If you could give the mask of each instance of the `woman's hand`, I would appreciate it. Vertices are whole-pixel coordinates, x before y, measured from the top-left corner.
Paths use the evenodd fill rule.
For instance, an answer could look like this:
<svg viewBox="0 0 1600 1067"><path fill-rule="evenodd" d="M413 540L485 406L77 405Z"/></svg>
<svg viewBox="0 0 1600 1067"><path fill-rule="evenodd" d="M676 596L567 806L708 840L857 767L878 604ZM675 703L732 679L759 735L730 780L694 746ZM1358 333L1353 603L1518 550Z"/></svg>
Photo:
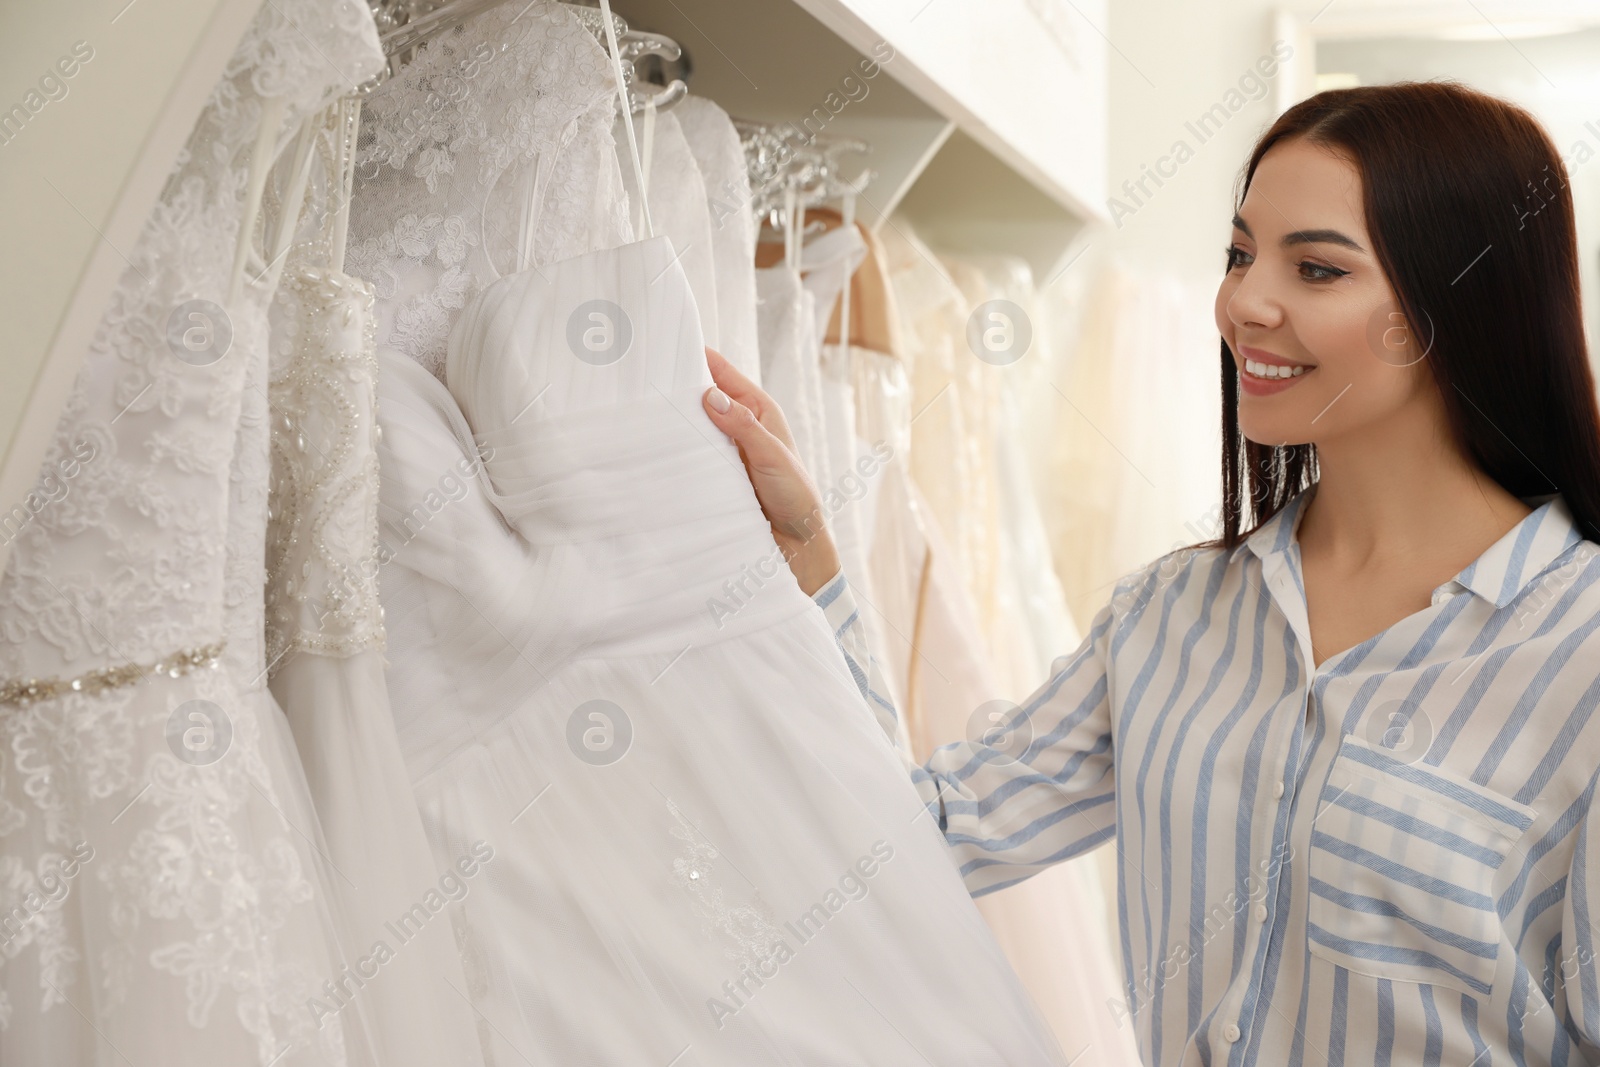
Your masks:
<svg viewBox="0 0 1600 1067"><path fill-rule="evenodd" d="M714 424L736 442L758 500L770 523L774 538L803 591L810 597L841 569L837 550L824 523L819 493L796 455L793 439L779 405L717 352L707 347L707 360L715 385L703 395L703 406Z"/></svg>

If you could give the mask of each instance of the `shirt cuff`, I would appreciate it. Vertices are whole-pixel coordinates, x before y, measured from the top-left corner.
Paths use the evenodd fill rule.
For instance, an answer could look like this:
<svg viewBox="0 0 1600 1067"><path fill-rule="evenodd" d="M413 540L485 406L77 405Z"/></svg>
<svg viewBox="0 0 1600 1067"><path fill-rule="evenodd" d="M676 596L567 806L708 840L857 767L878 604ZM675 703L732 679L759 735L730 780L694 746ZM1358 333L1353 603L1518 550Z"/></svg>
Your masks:
<svg viewBox="0 0 1600 1067"><path fill-rule="evenodd" d="M814 602L818 604L863 698L891 743L898 746L903 744L898 716L892 702L887 698L880 665L871 654L865 622L860 616L853 594L841 569L813 595Z"/></svg>
<svg viewBox="0 0 1600 1067"><path fill-rule="evenodd" d="M855 609L853 598L849 594L849 588L841 567L813 596L813 599L823 610L835 633L839 632Z"/></svg>

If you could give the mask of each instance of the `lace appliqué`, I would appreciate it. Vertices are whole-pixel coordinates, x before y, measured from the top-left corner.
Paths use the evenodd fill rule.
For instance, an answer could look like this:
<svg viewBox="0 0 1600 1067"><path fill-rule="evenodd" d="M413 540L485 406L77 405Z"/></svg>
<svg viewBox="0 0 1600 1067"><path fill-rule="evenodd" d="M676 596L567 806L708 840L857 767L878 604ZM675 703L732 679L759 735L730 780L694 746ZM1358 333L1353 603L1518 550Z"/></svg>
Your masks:
<svg viewBox="0 0 1600 1067"><path fill-rule="evenodd" d="M358 147L346 271L374 283L377 302L377 343L408 355L443 381L448 333L466 301L497 276L517 269L530 242L534 262L545 262L632 240L610 131L615 110L606 55L576 17L559 4L540 2L494 8L424 45L415 59L366 98Z"/></svg>
<svg viewBox="0 0 1600 1067"><path fill-rule="evenodd" d="M286 1041L324 1051L328 1062L343 1062L339 1028L317 1033L302 1008L312 991L312 973L293 958L279 959L279 936L296 910L313 898L297 852L286 837L269 837L249 847L238 834L239 822L279 807L270 773L260 756L260 714L271 705L241 698L222 671L213 669L93 696L75 694L29 705L0 718L0 742L14 758L16 783L0 782L5 792L29 797L50 848L38 854L37 865L90 836L106 820L129 831L116 848L100 848L86 883L73 887L77 909L105 914L114 935L96 942L94 999L103 1011L125 1002L141 980L135 967L141 960L184 981L189 1024L206 1028L223 989L236 994L238 1018L255 1037L262 1063L281 1051ZM45 909L3 953L8 959L29 945L39 951L40 1011L61 1007L78 984L77 965L86 960L59 913ZM211 764L180 760L164 740L169 708L197 699L226 712L229 747ZM9 864L0 868L0 896L28 881ZM16 831L25 824L0 814L5 830ZM0 991L0 1021L13 1010Z"/></svg>
<svg viewBox="0 0 1600 1067"><path fill-rule="evenodd" d="M62 903L72 887L66 879L76 874L79 866L76 860L54 852L45 852L37 857L35 867L31 868L18 856L0 856L0 916L5 916L0 928L0 954L10 959L29 946L38 949L41 976L50 987L44 995L46 1008L65 1000L55 984L70 982L70 968L81 956L69 943ZM0 990L0 1029L9 1026L12 1006ZM93 849L81 843L72 855L93 856Z"/></svg>
<svg viewBox="0 0 1600 1067"><path fill-rule="evenodd" d="M672 865L672 880L690 895L696 913L702 920L705 933L720 932L725 939L725 955L734 962L759 967L769 959L773 944L785 942L770 910L757 891L751 903L730 904L715 861L721 856L716 847L697 830L674 802L668 799L666 806L678 824L670 830L673 835L684 843Z"/></svg>
<svg viewBox="0 0 1600 1067"><path fill-rule="evenodd" d="M402 216L391 232L353 244L347 252L346 269L354 276L372 281L376 297L395 303L393 318L385 343L417 360L442 379L446 342L455 312L464 306L468 295L484 285L463 264L468 249L477 246L480 238L460 215L431 214ZM405 261L426 266L437 272L433 287L402 299L400 262Z"/></svg>
<svg viewBox="0 0 1600 1067"><path fill-rule="evenodd" d="M378 482L375 355L372 287L360 279L295 263L287 272L276 299L285 364L271 382L273 480L268 528L266 610L268 664L275 668L292 649L344 657L383 644L382 610L379 602L377 516Z"/></svg>

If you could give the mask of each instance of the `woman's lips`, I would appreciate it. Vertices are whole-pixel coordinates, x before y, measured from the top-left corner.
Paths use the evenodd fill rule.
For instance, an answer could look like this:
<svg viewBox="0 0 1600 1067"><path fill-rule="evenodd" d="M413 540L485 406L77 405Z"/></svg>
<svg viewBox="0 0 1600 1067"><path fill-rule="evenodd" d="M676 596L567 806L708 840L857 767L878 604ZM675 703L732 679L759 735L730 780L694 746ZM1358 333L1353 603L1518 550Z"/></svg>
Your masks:
<svg viewBox="0 0 1600 1067"><path fill-rule="evenodd" d="M1297 363L1263 350L1240 346L1239 351L1240 357L1239 380L1241 387L1248 395L1265 396L1283 392L1297 384L1316 370L1315 365Z"/></svg>

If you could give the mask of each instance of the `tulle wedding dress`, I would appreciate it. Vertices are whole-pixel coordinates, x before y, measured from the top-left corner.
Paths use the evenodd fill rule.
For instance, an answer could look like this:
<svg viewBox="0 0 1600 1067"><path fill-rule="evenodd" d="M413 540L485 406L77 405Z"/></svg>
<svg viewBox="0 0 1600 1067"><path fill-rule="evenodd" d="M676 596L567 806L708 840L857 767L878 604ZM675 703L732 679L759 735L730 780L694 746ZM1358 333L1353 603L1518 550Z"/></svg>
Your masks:
<svg viewBox="0 0 1600 1067"><path fill-rule="evenodd" d="M329 888L342 914L343 952L351 971L308 1003L308 1013L318 1022L356 1007L368 1021L375 1060L384 1067L484 1067L446 904L461 876L451 865L437 870L413 798L394 726L383 667L384 631L378 591L378 482L373 286L334 267L342 258L359 97L349 95L309 122L288 158L284 186L305 189L300 227L277 242L284 271L270 310L271 348L267 393L271 409L272 474L266 524L266 674L296 743L322 834L322 854L336 874Z"/></svg>
<svg viewBox="0 0 1600 1067"><path fill-rule="evenodd" d="M718 435L698 405L708 379L695 312L668 240L659 238L504 278L465 310L453 336L448 375L482 452L493 501L527 545L536 599L481 605L492 633L515 634L544 685L506 687L487 702L455 700L447 713L471 719L475 735L436 753L416 790L438 852L453 856L486 839L497 857L464 905L484 1012L507 1043L553 1062L667 1062L688 1047L701 1064L1057 1063L1057 1056L959 882L942 841L915 812L912 798L820 615L782 567L733 445ZM569 309L599 299L626 310L633 346L614 364L575 359L564 334ZM439 665L453 675L476 670L471 658Z"/></svg>
<svg viewBox="0 0 1600 1067"><path fill-rule="evenodd" d="M745 1065L1047 1065L1065 1061L978 914L816 605L800 591L779 554L733 444L713 427L699 399L710 384L697 305L670 238L650 238L504 273L465 301L449 334L443 384L402 354L380 347L381 515L398 545L382 576L393 700L402 744L436 857L487 856L459 908L469 993L493 1062Z"/></svg>

